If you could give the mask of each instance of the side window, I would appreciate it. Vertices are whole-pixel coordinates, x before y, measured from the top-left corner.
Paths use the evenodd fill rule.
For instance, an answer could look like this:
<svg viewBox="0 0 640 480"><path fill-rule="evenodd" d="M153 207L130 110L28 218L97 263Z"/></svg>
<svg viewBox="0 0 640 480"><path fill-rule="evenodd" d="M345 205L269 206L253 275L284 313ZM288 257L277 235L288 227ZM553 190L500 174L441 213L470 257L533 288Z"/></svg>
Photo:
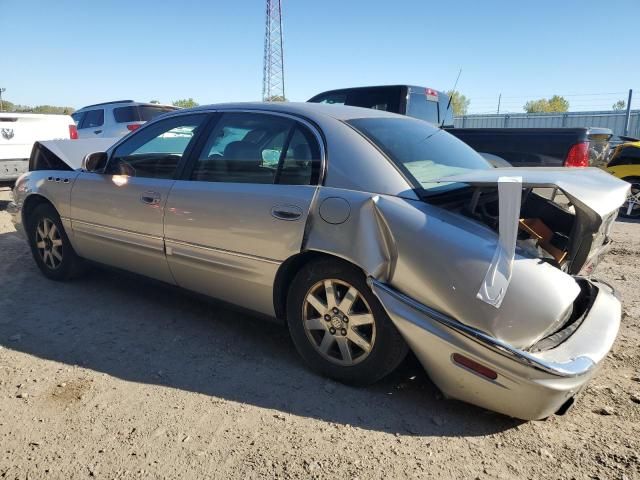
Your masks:
<svg viewBox="0 0 640 480"><path fill-rule="evenodd" d="M79 128L80 124L81 124L84 117L85 112L76 112L71 115L77 127Z"/></svg>
<svg viewBox="0 0 640 480"><path fill-rule="evenodd" d="M289 141L285 155L281 159L281 166L278 177L277 183L293 185L308 185L317 183L320 167L320 150L317 141L311 132L304 126L299 124L296 127Z"/></svg>
<svg viewBox="0 0 640 480"><path fill-rule="evenodd" d="M114 151L105 170L105 173L140 177L169 179L174 178L179 162L196 135L199 126L205 121L206 115L200 114L174 117L160 121L134 134Z"/></svg>
<svg viewBox="0 0 640 480"><path fill-rule="evenodd" d="M256 113L225 113L210 134L191 174L191 180L213 182L267 184L310 184L314 172L319 171L320 156L319 149L312 134L294 120L275 115Z"/></svg>
<svg viewBox="0 0 640 480"><path fill-rule="evenodd" d="M94 128L102 126L104 123L104 109L98 109L96 110L90 110L85 112L81 123L79 126L80 129L87 128Z"/></svg>

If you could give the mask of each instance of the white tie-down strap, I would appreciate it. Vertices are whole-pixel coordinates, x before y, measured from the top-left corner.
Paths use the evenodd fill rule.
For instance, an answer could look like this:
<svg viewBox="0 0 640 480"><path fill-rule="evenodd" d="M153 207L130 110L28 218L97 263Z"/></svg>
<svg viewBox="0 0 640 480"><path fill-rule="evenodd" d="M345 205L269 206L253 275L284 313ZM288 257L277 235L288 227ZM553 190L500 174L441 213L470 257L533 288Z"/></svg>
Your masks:
<svg viewBox="0 0 640 480"><path fill-rule="evenodd" d="M491 263L478 293L477 298L499 309L511 279L517 237L522 195L522 177L505 177L498 178L499 206L499 241Z"/></svg>

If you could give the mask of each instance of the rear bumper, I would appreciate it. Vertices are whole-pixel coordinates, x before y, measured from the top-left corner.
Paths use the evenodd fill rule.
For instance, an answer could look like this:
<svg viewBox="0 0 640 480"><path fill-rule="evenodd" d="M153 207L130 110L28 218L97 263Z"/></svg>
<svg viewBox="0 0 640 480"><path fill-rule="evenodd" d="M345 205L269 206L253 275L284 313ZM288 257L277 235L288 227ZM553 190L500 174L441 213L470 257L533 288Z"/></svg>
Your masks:
<svg viewBox="0 0 640 480"><path fill-rule="evenodd" d="M581 390L593 376L611 348L618 332L622 306L607 285L593 282L598 292L581 326L565 341L551 350L533 353L520 350L445 316L375 280L370 279L370 285L394 323L412 349L435 384L448 396L514 417L529 420L544 418L555 413ZM462 355L496 372L496 379L486 378L452 361L454 354Z"/></svg>
<svg viewBox="0 0 640 480"><path fill-rule="evenodd" d="M0 160L0 181L15 181L17 178L28 170L28 159L16 159Z"/></svg>

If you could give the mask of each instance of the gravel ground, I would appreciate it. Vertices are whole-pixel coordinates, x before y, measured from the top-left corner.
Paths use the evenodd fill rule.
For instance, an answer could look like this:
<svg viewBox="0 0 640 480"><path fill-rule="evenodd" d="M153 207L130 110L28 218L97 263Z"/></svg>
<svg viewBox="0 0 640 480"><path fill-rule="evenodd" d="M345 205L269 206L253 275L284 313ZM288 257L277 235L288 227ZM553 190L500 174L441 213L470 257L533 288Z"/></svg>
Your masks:
<svg viewBox="0 0 640 480"><path fill-rule="evenodd" d="M393 376L370 388L355 389L320 378L303 367L283 327L220 306L170 287L115 272L95 269L80 281L65 284L51 283L38 272L24 241L14 230L5 210L9 192L0 193L0 478L338 478L564 478L640 479L640 312L639 279L640 223L616 223L614 231L616 246L599 268L598 275L614 284L622 294L625 310L620 336L603 369L567 415L534 422L521 422L459 402L444 400L411 357Z"/></svg>

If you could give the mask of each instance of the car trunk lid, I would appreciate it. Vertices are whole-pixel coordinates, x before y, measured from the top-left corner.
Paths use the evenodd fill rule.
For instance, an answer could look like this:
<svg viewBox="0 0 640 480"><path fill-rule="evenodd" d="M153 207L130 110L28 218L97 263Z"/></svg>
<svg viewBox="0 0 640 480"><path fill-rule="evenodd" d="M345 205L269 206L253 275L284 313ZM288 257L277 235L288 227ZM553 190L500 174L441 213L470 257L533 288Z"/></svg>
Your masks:
<svg viewBox="0 0 640 480"><path fill-rule="evenodd" d="M573 209L575 217L567 239L566 254L561 263L564 270L571 274L584 273L588 274L609 243L610 230L620 205L625 201L629 185L601 170L594 168L563 168L498 168L470 171L462 174L441 178L437 182L456 183L463 183L476 187L497 187L501 179L510 178L521 179L522 189L550 188L559 190L565 195ZM510 214L518 217L508 220L512 225L524 220L520 211ZM543 224L549 219L541 218ZM527 223L535 229L535 224Z"/></svg>

